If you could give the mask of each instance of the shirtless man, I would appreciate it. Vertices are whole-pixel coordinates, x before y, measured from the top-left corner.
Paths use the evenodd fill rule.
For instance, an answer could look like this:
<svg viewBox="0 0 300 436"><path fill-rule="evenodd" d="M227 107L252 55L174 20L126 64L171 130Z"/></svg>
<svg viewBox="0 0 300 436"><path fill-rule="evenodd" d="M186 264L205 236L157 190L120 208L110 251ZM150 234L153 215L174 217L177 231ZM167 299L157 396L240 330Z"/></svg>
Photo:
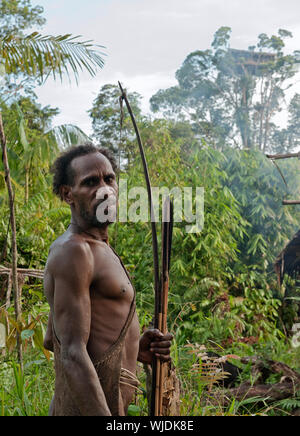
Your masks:
<svg viewBox="0 0 300 436"><path fill-rule="evenodd" d="M140 328L135 309L135 292L128 275L121 261L108 242L108 232L109 220L100 223L95 212L101 201L97 193L101 187L117 198L116 168L114 160L107 152L88 144L71 149L58 158L54 165L53 191L70 206L72 216L70 225L66 232L52 244L45 271L44 290L50 306L49 322L44 344L47 349L54 351L56 379L55 394L50 407L50 416L95 416L126 415L134 391L136 367L137 360L143 363L151 364L154 355L165 361L170 360L170 347L172 338L170 334L164 335L157 330L147 330L140 338Z"/></svg>

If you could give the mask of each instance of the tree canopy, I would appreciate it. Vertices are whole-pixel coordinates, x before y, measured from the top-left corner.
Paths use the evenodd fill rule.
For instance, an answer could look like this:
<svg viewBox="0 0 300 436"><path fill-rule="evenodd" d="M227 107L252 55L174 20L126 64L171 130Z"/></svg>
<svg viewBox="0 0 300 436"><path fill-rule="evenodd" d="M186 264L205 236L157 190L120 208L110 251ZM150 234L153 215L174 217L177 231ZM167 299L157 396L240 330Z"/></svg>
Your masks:
<svg viewBox="0 0 300 436"><path fill-rule="evenodd" d="M209 139L211 145L221 148L231 145L246 148L257 148L264 152L279 148L278 139L283 133L275 123L274 118L281 110L287 88L291 86L290 80L296 75L299 58L299 53L284 54L285 39L293 37L290 32L280 29L277 35L268 36L264 34L259 35L257 44L240 51L230 47L231 28L227 27L222 27L215 33L211 48L204 50L198 50L188 55L180 68L176 72L177 85L165 90L158 91L151 99L151 107L154 112L161 112L174 119L185 119L192 123L194 130L199 137ZM291 147L295 144L290 138L289 143ZM290 136L293 127L287 132Z"/></svg>

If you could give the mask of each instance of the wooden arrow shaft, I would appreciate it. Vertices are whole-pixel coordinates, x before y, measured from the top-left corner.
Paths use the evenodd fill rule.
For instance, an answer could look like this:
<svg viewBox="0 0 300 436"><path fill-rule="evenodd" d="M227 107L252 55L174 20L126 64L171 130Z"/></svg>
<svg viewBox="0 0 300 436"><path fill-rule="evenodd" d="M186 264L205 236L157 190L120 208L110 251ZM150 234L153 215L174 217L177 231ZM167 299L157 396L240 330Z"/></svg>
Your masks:
<svg viewBox="0 0 300 436"><path fill-rule="evenodd" d="M170 263L171 245L173 222L173 204L168 196L163 206L162 238L161 272L161 299L159 303L158 326L159 330L165 335L167 332L168 295L169 289L169 271ZM163 407L164 382L165 378L166 364L157 359L156 362L156 368L155 405L154 416L162 416L163 414L162 405Z"/></svg>

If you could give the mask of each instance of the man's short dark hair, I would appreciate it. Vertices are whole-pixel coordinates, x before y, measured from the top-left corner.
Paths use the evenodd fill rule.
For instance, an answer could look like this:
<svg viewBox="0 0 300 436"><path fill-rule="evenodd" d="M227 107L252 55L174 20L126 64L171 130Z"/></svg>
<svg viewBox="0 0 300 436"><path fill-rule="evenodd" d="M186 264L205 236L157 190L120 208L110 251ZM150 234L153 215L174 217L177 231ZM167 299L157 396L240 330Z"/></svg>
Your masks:
<svg viewBox="0 0 300 436"><path fill-rule="evenodd" d="M71 164L72 160L78 157L93 153L100 153L106 157L110 162L115 173L119 170L115 159L112 153L108 149L104 148L97 147L90 143L85 144L71 147L59 156L55 161L52 167L51 171L53 174L53 192L61 198L60 189L61 185L67 185L72 186L74 182L74 177L75 175L70 164Z"/></svg>

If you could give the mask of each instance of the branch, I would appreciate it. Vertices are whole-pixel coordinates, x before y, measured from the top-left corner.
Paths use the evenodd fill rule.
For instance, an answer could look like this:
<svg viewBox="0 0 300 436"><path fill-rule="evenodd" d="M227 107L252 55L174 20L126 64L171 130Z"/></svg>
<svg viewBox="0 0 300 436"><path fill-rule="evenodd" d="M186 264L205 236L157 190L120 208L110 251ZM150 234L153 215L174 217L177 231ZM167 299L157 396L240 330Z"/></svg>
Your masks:
<svg viewBox="0 0 300 436"><path fill-rule="evenodd" d="M265 361L256 356L247 357L241 358L241 363L247 364L252 361L253 365L251 372L255 379L253 386L248 382L243 382L240 386L214 393L214 401L222 402L224 406L230 405L233 399L240 401L256 397L258 402L260 399L268 402L278 401L287 398L293 397L300 387L300 374L292 369L287 365L281 362L270 360ZM282 376L280 382L272 384L264 383L271 373L281 374Z"/></svg>
<svg viewBox="0 0 300 436"><path fill-rule="evenodd" d="M0 139L2 151L2 157L4 169L5 177L5 181L7 188L9 200L10 216L11 235L12 255L12 282L14 293L14 297L15 315L17 323L21 320L21 305L20 299L18 282L17 263L18 255L17 251L16 228L16 224L14 202L14 198L12 186L11 181L10 172L7 154L7 146L6 141L1 112L0 114ZM21 369L23 372L23 365L22 346L20 333L17 330L17 340L18 356Z"/></svg>

